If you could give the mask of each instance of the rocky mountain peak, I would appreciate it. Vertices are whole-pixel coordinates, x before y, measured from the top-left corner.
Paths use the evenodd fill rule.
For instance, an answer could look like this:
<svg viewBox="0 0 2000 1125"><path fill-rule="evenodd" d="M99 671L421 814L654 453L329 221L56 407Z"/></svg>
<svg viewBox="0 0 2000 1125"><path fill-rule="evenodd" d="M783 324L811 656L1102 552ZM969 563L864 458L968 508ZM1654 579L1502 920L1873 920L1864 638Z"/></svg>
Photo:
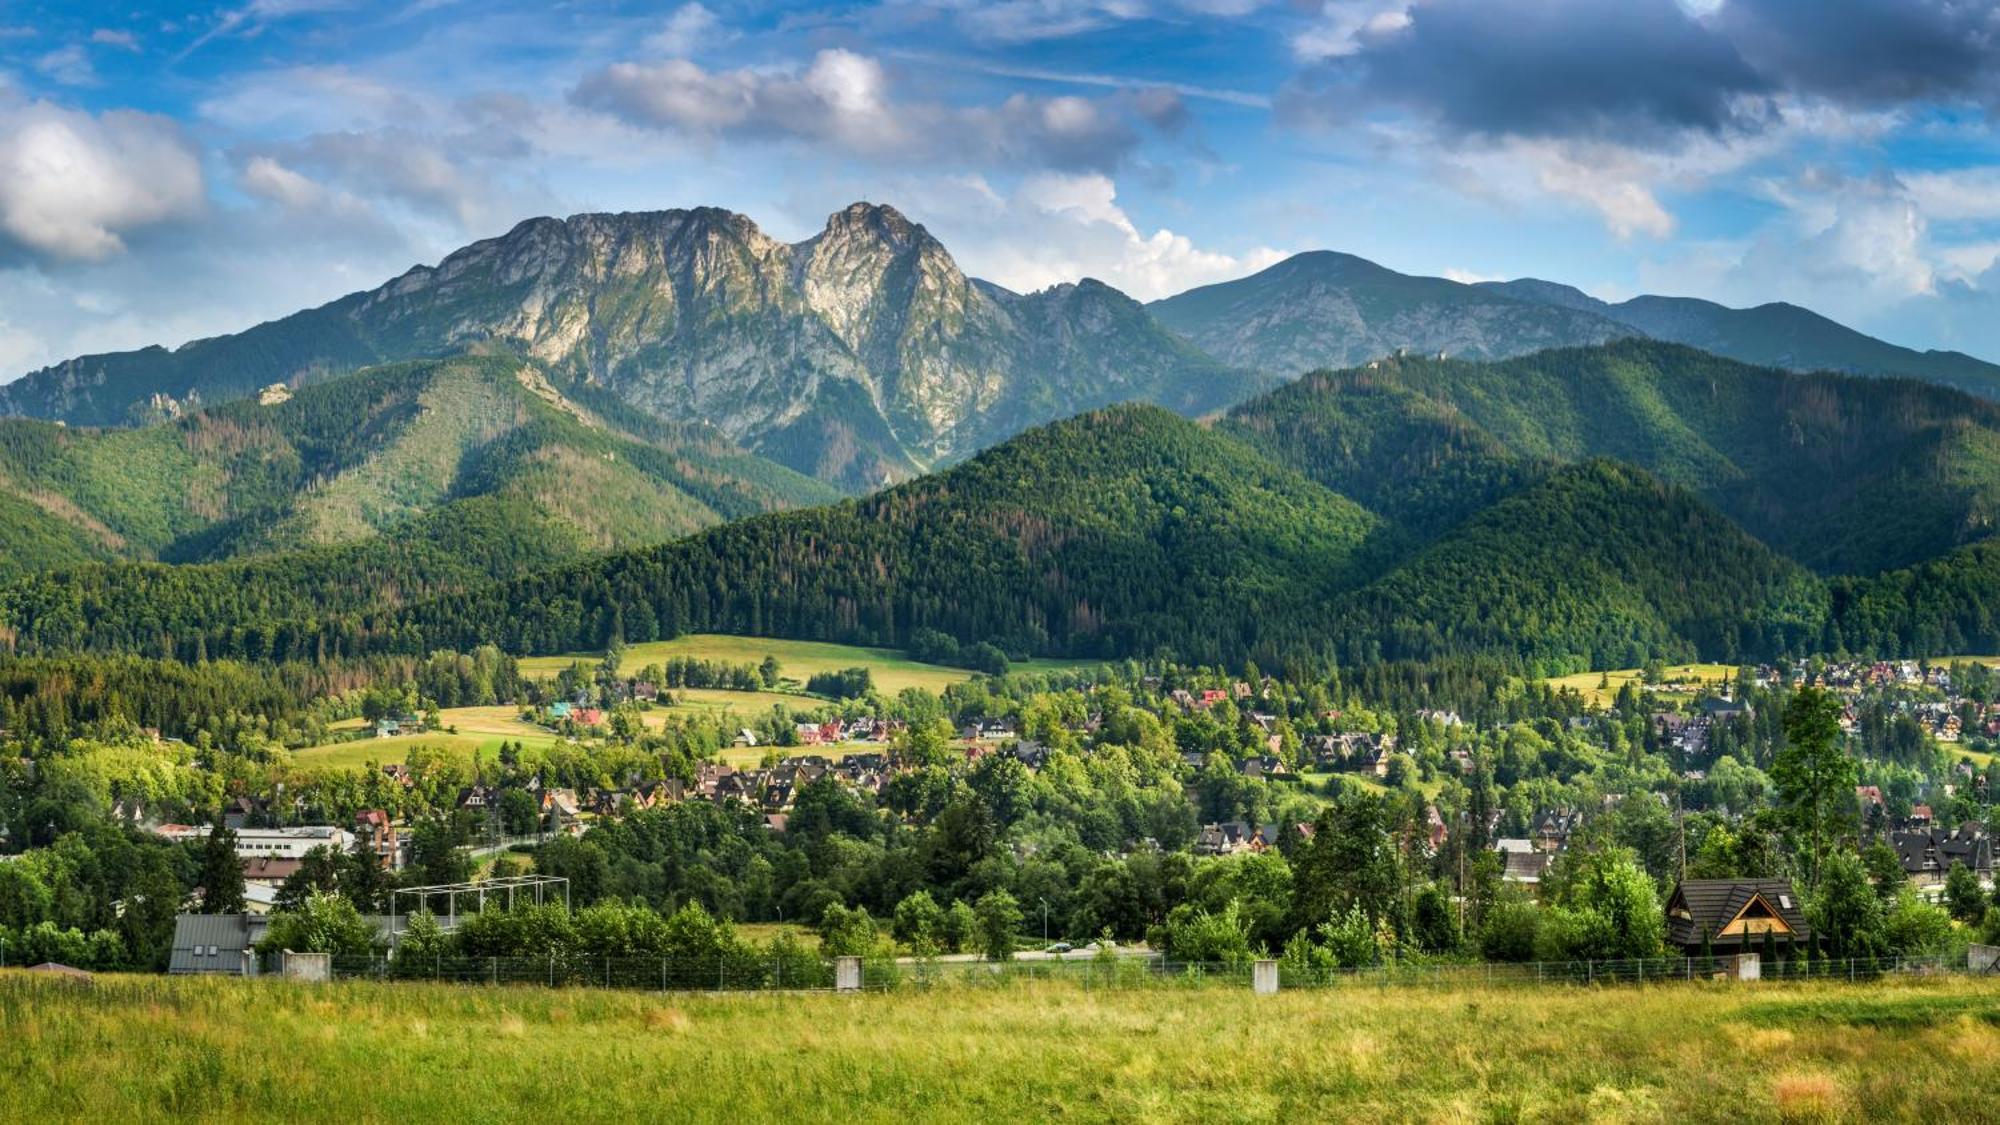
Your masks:
<svg viewBox="0 0 2000 1125"><path fill-rule="evenodd" d="M823 232L795 248L799 283L808 304L852 350L888 362L909 327L961 321L967 308L982 299L943 246L922 227L889 206L857 202L830 216Z"/></svg>
<svg viewBox="0 0 2000 1125"><path fill-rule="evenodd" d="M905 249L921 243L936 246L936 242L922 226L914 223L891 206L858 201L829 216L820 238L863 238L877 240L897 249Z"/></svg>

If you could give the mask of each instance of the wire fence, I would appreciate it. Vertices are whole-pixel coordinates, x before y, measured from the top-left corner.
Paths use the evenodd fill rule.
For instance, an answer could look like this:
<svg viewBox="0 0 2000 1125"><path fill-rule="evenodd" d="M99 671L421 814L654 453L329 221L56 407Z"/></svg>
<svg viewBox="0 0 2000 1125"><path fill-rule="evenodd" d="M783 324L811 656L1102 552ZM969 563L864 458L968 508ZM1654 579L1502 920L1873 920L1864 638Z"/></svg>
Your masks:
<svg viewBox="0 0 2000 1125"><path fill-rule="evenodd" d="M1937 974L1966 971L1964 965L1953 965L1943 956L1872 958L1863 959L1797 958L1758 961L1755 978L1743 977L1738 958L1729 956L1587 960L1560 962L1394 963L1367 967L1324 970L1278 964L1279 980L1283 988L1371 985L1382 987L1465 987L1639 985L1658 983L1751 979L1771 981L1818 979L1873 980L1889 975Z"/></svg>
<svg viewBox="0 0 2000 1125"><path fill-rule="evenodd" d="M778 958L744 953L695 958L555 954L538 957L450 957L334 956L329 965L335 980L409 980L497 986L584 987L654 991L703 991L828 990L836 987L837 968L834 961L806 953ZM1744 979L1736 957L1665 958L1513 963L1393 963L1349 969L1277 963L1278 984L1284 989L1387 988L1609 987ZM995 961L960 959L864 959L854 986L863 991L1003 986L1040 981L1066 981L1084 988L1251 987L1254 962L1187 962L1156 955L1113 957ZM1759 962L1756 979L1764 981L1838 980L1863 981L1887 977L1967 973L1964 962L1932 956L1857 959L1797 958ZM262 963L265 973L279 970L278 954Z"/></svg>

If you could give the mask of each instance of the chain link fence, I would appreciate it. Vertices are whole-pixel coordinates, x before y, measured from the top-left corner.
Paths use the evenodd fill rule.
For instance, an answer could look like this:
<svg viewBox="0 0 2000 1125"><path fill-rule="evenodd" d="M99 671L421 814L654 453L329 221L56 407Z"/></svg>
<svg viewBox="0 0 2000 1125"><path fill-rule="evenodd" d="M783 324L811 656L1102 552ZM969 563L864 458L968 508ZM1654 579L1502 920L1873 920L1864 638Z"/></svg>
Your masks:
<svg viewBox="0 0 2000 1125"><path fill-rule="evenodd" d="M332 979L411 980L499 986L584 987L655 991L832 990L836 977L834 961L811 954L780 957L735 953L711 958L557 955L537 957L332 957ZM1730 957L1669 958L1515 963L1394 963L1358 968L1304 968L1278 962L1279 980L1283 989L1569 987L1630 986L1738 979L1737 959ZM1005 986L1041 981L1066 981L1084 988L1250 987L1254 962L1184 962L1156 955L993 962L965 959L864 959L859 984L864 991ZM1800 958L1760 962L1758 976L1763 981L1835 980L1860 981L1900 976L1966 973L1967 965L1934 956L1856 959Z"/></svg>

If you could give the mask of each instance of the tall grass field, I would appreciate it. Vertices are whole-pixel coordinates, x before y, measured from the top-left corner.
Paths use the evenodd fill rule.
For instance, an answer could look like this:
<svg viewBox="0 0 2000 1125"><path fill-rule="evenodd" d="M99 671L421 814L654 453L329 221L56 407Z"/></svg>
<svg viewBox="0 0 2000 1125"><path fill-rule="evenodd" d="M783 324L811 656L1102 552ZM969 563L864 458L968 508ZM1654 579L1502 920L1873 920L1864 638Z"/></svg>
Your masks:
<svg viewBox="0 0 2000 1125"><path fill-rule="evenodd" d="M888 696L912 687L938 692L974 677L974 672L914 661L898 651L833 643L713 634L691 634L669 640L630 645L625 651L620 672L632 676L647 665L681 657L733 664L759 664L767 655L779 660L783 676L802 683L816 673L835 672L852 667L869 667L875 686ZM602 659L602 652L556 656L526 657L519 660L522 674L532 677L553 676L577 661L594 662ZM1092 665L1084 661L1036 660L1013 665L1015 672L1048 672Z"/></svg>
<svg viewBox="0 0 2000 1125"><path fill-rule="evenodd" d="M1881 1121L2000 1121L2000 980L1534 989L1343 988L1260 997L1234 986L1095 989L1051 981L872 994L647 994L534 988L101 976L87 984L0 972L0 1117L16 1121L885 1121Z"/></svg>

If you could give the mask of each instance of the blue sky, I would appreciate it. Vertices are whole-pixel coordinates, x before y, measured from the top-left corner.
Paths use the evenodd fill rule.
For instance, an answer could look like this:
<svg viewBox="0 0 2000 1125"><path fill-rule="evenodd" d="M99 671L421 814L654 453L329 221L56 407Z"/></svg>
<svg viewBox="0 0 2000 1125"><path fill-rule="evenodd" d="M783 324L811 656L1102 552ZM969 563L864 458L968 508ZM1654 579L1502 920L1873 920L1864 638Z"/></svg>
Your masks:
<svg viewBox="0 0 2000 1125"><path fill-rule="evenodd" d="M1789 299L1913 347L1954 347L2000 361L2000 0L885 0L873 4L266 0L217 5L0 0L0 380L70 355L227 332L367 286L536 214L714 204L747 213L774 236L802 239L855 198L892 203L933 229L970 272L1022 290L1093 275L1145 299L1240 275L1301 249L1344 249L1404 270L1470 279L1538 275L1615 299L1646 291L1700 296L1740 305Z"/></svg>

